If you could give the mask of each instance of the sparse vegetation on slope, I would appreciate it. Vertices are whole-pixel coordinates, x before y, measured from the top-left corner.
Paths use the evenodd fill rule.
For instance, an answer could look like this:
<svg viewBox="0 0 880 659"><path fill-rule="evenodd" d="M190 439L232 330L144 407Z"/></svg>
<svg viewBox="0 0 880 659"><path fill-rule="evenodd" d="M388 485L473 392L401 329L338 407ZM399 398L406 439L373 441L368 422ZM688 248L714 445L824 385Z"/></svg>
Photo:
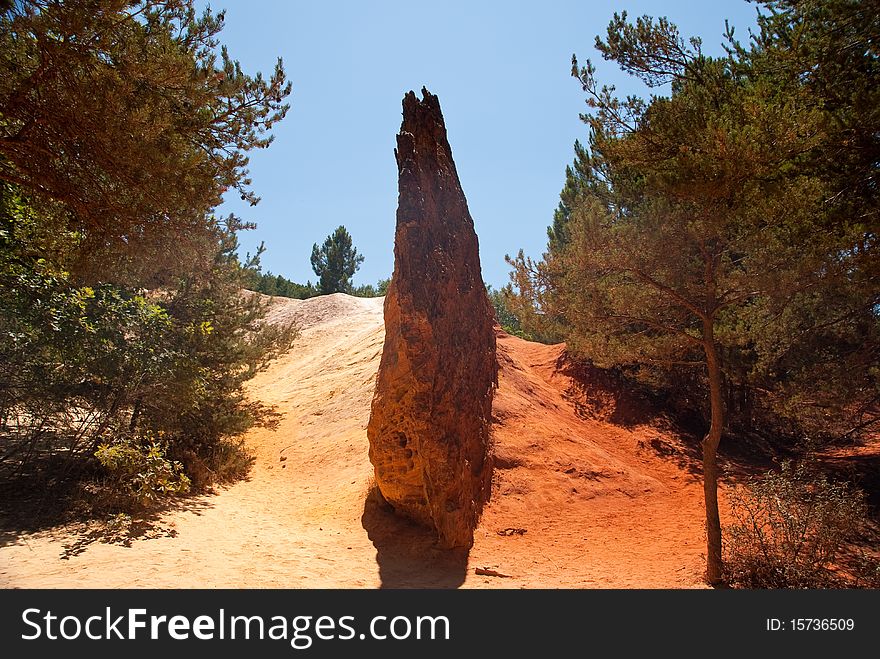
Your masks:
<svg viewBox="0 0 880 659"><path fill-rule="evenodd" d="M747 588L823 588L870 584L876 581L879 563L870 560L857 564L854 574L841 571L837 562L846 548L865 534L869 526L867 509L863 493L845 482L832 480L812 463L794 463L787 461L778 472L770 472L761 477L750 479L742 489L734 490L731 495L732 521L726 529L725 556L726 577L732 584Z"/></svg>

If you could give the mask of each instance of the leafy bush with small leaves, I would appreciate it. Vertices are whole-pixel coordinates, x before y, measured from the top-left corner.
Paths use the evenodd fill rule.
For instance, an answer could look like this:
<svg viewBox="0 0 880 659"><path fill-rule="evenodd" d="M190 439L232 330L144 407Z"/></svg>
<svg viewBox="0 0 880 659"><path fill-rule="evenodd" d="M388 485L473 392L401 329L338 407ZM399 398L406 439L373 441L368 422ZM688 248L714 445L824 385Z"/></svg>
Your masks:
<svg viewBox="0 0 880 659"><path fill-rule="evenodd" d="M204 276L181 278L176 286L149 291L103 282L85 286L59 264L44 258L52 217L44 207L33 207L17 189L0 183L0 480L30 473L49 457L68 463L63 472L71 476L91 460L100 445L115 445L115 437L161 433L165 457L181 463L194 489L245 475L250 461L235 439L253 425L272 426L277 415L269 408L246 398L244 384L290 347L296 335L295 328L265 323L266 301L242 292L245 269L237 258L236 226L217 226L214 264ZM76 249L76 239L52 232L52 250Z"/></svg>
<svg viewBox="0 0 880 659"><path fill-rule="evenodd" d="M863 493L848 483L831 480L810 462L794 464L788 460L778 472L770 472L749 482L746 488L735 491L731 496L733 523L726 529L725 566L728 583L747 588L823 588L846 586L846 579L832 568L845 543L858 537L865 525L867 510Z"/></svg>
<svg viewBox="0 0 880 659"><path fill-rule="evenodd" d="M267 304L257 296L243 294L252 260L243 264L237 256L237 233L255 226L232 215L221 219L213 211L229 190L254 206L258 201L247 175L247 151L270 146L272 125L284 117L289 89L280 59L270 77L248 76L219 43L224 13L197 12L194 0L26 0L0 3L0 121L5 138L17 135L15 152L0 147L0 484L39 486L50 473L54 485L85 478L97 462L111 475L93 497L121 505L117 490L137 508L171 492L208 485L214 477L242 475L249 461L231 440L254 425L271 423L271 410L247 399L244 383L291 346L295 331L266 323Z"/></svg>
<svg viewBox="0 0 880 659"><path fill-rule="evenodd" d="M141 508L148 508L164 498L188 492L190 488L190 480L183 470L183 466L178 462L167 459L163 450L150 433L142 438L128 437L109 444L101 444L94 455L107 472L114 492L119 496L123 504Z"/></svg>

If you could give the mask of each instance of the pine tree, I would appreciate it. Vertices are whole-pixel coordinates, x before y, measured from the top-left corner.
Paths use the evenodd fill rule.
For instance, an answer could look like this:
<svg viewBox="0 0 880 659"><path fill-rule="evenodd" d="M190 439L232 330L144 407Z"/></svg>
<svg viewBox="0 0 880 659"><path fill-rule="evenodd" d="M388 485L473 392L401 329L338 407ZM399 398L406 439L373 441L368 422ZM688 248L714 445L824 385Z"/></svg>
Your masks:
<svg viewBox="0 0 880 659"><path fill-rule="evenodd" d="M738 378L790 397L807 372L821 382L823 358L854 351L859 342L873 347L846 362L868 399L877 392L876 343L876 286L866 302L860 299L876 266L872 236L845 208L830 216L830 203L842 180L816 165L840 146L840 134L826 104L817 101L809 81L810 68L781 77L786 50L772 38L751 53L732 47L729 57L717 59L703 56L699 39L684 40L668 20L645 17L629 24L624 13L613 18L605 40L596 39L601 54L652 87L670 84L670 96L618 99L613 88L598 86L592 63L580 68L574 58L572 72L588 95L590 147L570 170L545 257L536 263L522 254L512 261L521 304L533 310L521 319L560 331L572 351L602 366L621 366L660 380L690 368L707 393L708 429L702 442L707 538L707 578L712 584L722 580L721 535L717 496L717 449L727 425L725 386ZM852 402L838 394L839 408Z"/></svg>
<svg viewBox="0 0 880 659"><path fill-rule="evenodd" d="M247 152L271 144L270 128L288 111L284 99L290 91L280 59L270 79L246 75L216 39L225 22L223 12L197 14L193 0L67 0L22 0L0 5L0 180L17 185L35 201L62 204L67 210L69 229L81 235L80 256L67 266L82 280L123 282L148 286L172 284L182 265L207 272L211 268L217 224L209 214L229 189L253 205L258 199L250 188Z"/></svg>
<svg viewBox="0 0 880 659"><path fill-rule="evenodd" d="M352 278L364 259L353 246L352 237L344 226L339 226L332 234L328 236L320 248L314 243L311 256L311 264L314 271L319 278L318 287L322 294L327 294L339 292L349 293L352 289Z"/></svg>

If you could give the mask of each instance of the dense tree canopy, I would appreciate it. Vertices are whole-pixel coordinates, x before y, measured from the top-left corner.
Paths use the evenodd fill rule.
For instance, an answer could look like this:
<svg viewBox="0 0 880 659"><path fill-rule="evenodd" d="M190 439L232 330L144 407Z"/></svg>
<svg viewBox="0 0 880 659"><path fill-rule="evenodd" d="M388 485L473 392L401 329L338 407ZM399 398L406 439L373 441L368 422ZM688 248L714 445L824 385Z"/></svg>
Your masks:
<svg viewBox="0 0 880 659"><path fill-rule="evenodd" d="M272 138L266 133L288 110L283 101L289 90L280 61L270 79L247 76L215 38L223 27L223 14L196 14L192 0L15 0L0 8L0 179L23 187L35 201L63 203L69 228L79 233L82 246L74 269L86 279L138 277L146 284L163 283L184 263L209 267L211 255L204 249L213 228L204 218L227 190L235 190L243 199L256 203L247 174L247 151L268 146ZM95 264L109 265L96 273Z"/></svg>
<svg viewBox="0 0 880 659"><path fill-rule="evenodd" d="M293 329L266 326L264 302L242 291L248 270L236 256L237 232L249 226L233 216L218 219L212 212L228 189L256 204L247 175L247 151L270 145L269 128L286 113L285 97L289 92L280 60L271 79L248 76L217 42L224 15L196 14L192 0L17 0L0 5L0 416L0 476L32 474L40 465L62 460L67 474L99 461L113 482L124 484L136 503L241 472L246 462L228 438L256 423L270 423L272 415L244 397L243 384L292 342Z"/></svg>
<svg viewBox="0 0 880 659"><path fill-rule="evenodd" d="M669 85L669 95L621 99L596 81L594 66L573 61L573 73L588 96L589 149L577 145L543 259L535 262L521 254L513 262L516 293L512 302L525 324L559 333L574 352L602 366L618 366L671 390L681 390L680 381L699 383L706 390L708 428L703 444L708 541L708 579L721 580L721 533L716 496L716 450L729 421L732 388L763 405L804 431L836 432L875 419L878 390L877 176L877 20L852 1L830 3L772 2L748 49L729 36L728 57L705 57L698 39L685 40L666 19L615 17L596 49L650 87Z"/></svg>

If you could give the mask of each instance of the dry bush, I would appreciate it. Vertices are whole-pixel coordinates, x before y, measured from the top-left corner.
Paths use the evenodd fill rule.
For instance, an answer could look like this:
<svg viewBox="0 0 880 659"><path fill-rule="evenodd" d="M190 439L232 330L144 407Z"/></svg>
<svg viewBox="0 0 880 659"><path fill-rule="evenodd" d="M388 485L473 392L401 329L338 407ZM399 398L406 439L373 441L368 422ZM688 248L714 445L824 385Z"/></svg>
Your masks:
<svg viewBox="0 0 880 659"><path fill-rule="evenodd" d="M246 447L243 439L222 438L209 447L198 452L190 449L178 453L179 458L192 482L192 489L197 492L202 491L217 483L226 483L245 478L249 472L254 461L253 457Z"/></svg>
<svg viewBox="0 0 880 659"><path fill-rule="evenodd" d="M794 464L786 461L779 472L771 472L750 482L731 496L733 523L726 528L725 565L727 579L732 585L748 588L828 588L852 585L850 580L834 569L835 560L847 544L860 536L867 523L867 510L863 493L848 483L831 480L811 463Z"/></svg>

